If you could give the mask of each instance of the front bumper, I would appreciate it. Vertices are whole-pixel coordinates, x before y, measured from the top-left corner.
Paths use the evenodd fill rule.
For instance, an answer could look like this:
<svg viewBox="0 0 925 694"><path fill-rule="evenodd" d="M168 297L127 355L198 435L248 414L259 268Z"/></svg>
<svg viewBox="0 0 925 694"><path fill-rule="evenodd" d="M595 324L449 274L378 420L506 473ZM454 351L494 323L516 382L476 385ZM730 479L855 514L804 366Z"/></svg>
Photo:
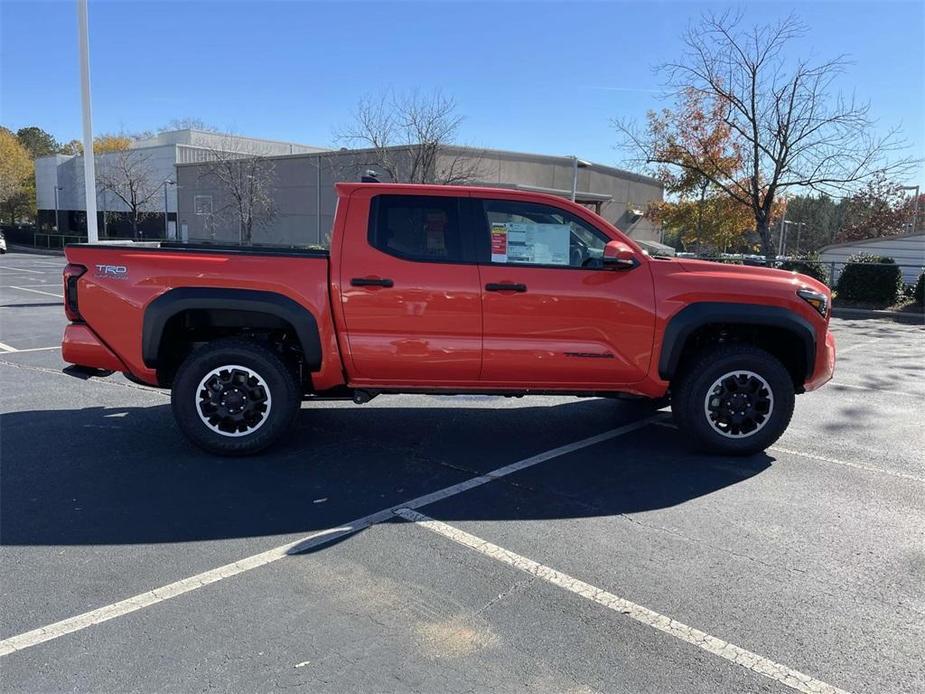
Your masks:
<svg viewBox="0 0 925 694"><path fill-rule="evenodd" d="M835 370L836 354L836 340L833 333L826 328L825 339L818 344L814 369L812 374L805 384L805 391L811 391L817 389L832 379Z"/></svg>
<svg viewBox="0 0 925 694"><path fill-rule="evenodd" d="M124 364L95 334L85 323L71 323L66 327L62 344L62 357L64 361L83 367L113 372L123 372L128 370Z"/></svg>

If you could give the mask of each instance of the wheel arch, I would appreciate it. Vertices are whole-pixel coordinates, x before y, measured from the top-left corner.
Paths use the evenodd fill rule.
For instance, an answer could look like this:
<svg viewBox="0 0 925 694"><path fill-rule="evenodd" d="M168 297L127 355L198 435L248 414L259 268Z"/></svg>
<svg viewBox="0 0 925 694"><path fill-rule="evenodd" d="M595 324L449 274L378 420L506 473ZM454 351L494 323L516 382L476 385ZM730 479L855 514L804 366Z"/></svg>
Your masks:
<svg viewBox="0 0 925 694"><path fill-rule="evenodd" d="M255 327L263 328L288 327L297 339L304 362L309 371L316 371L321 368L322 356L321 340L316 318L310 311L292 299L276 292L245 289L214 287L182 287L167 291L150 302L144 311L142 335L142 356L144 364L149 368L160 369L164 367L164 342L169 333L168 329L180 316L195 315L206 324L227 329Z"/></svg>
<svg viewBox="0 0 925 694"><path fill-rule="evenodd" d="M803 383L811 374L815 360L816 348L815 330L805 318L785 308L765 305L721 302L698 302L685 307L670 319L664 333L658 365L659 377L669 382L679 373L684 361L703 340L723 341L724 336L752 343L772 353L782 361L791 373L796 389L802 390Z"/></svg>

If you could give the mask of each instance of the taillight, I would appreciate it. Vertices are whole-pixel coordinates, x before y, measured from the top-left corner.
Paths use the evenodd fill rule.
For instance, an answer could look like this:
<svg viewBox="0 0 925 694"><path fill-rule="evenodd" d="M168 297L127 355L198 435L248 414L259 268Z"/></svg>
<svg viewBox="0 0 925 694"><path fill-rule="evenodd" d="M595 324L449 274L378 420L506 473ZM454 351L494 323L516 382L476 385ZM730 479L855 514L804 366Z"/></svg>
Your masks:
<svg viewBox="0 0 925 694"><path fill-rule="evenodd" d="M87 267L77 264L68 264L63 271L64 293L64 307L67 318L72 321L77 321L81 320L78 308L78 280L86 271Z"/></svg>

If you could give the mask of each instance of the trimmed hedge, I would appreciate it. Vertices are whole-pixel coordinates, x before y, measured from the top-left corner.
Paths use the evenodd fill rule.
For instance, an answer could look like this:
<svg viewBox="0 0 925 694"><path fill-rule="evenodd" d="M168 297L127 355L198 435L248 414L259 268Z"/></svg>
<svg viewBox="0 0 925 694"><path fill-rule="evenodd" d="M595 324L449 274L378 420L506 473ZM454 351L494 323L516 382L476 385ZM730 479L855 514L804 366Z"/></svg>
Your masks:
<svg viewBox="0 0 925 694"><path fill-rule="evenodd" d="M884 307L895 304L902 294L903 282L901 269L896 265L893 257L875 256L862 253L850 257L839 278L836 287L839 300L846 301L862 302Z"/></svg>
<svg viewBox="0 0 925 694"><path fill-rule="evenodd" d="M830 281L828 271L825 265L814 254L800 258L784 261L779 266L780 269L795 272L806 275L828 285Z"/></svg>
<svg viewBox="0 0 925 694"><path fill-rule="evenodd" d="M917 305L921 306L925 305L925 271L919 275L919 276L914 288L913 295L915 301Z"/></svg>

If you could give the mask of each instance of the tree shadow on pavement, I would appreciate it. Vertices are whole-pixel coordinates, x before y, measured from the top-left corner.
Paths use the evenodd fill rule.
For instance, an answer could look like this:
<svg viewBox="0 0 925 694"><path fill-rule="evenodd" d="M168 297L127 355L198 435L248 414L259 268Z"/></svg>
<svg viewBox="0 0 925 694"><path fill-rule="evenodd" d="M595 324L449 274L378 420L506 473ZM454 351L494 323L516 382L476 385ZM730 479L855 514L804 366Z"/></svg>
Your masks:
<svg viewBox="0 0 925 694"><path fill-rule="evenodd" d="M169 407L76 409L17 412L1 416L2 448L0 462L0 545L80 545L165 543L305 533L334 526L407 501L527 457L643 418L639 408L608 400L574 400L551 406L511 406L511 401L461 399L449 406L306 407L287 442L252 458L216 458L190 447L173 425ZM765 455L742 458L715 458L687 452L677 431L648 425L622 436L558 457L489 485L514 484L530 492L528 503L469 503L470 493L456 498L451 517L473 519L536 519L616 515L672 506L716 491L763 472L772 460Z"/></svg>

